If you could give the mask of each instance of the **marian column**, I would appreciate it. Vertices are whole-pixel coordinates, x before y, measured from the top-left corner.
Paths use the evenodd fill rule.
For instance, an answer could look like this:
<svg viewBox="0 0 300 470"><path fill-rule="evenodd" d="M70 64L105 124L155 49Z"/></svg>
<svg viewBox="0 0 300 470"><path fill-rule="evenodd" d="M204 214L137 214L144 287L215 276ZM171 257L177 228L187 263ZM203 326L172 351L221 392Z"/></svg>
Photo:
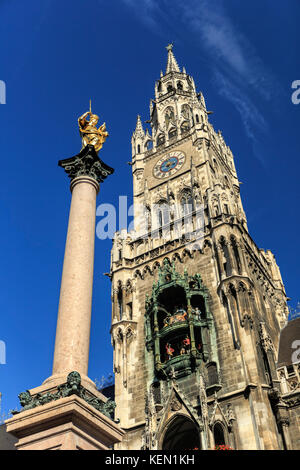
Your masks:
<svg viewBox="0 0 300 470"><path fill-rule="evenodd" d="M8 431L19 439L16 445L18 449L44 450L51 449L68 450L83 449L108 449L112 444L120 441L124 433L112 418L115 404L99 392L93 382L87 376L88 368L93 280L96 200L100 185L114 170L99 159L98 152L102 147L108 135L105 123L97 129L98 115L92 114L91 110L78 119L80 133L82 140L82 148L79 154L71 158L59 161L59 165L63 168L71 179L70 188L72 195L61 285L52 376L45 380L42 385L19 395L23 410L14 412L14 417L6 422Z"/></svg>
<svg viewBox="0 0 300 470"><path fill-rule="evenodd" d="M59 165L65 170L71 180L70 188L72 195L62 277L57 325L53 369L53 375L45 382L56 382L71 371L77 371L81 374L83 382L87 381L90 331L93 281L94 253L96 206L96 198L100 185L108 175L112 174L114 170L100 160L97 153L102 147L108 135L105 123L97 129L98 116L90 111L81 116L78 120L83 147L80 153L74 157L59 161Z"/></svg>

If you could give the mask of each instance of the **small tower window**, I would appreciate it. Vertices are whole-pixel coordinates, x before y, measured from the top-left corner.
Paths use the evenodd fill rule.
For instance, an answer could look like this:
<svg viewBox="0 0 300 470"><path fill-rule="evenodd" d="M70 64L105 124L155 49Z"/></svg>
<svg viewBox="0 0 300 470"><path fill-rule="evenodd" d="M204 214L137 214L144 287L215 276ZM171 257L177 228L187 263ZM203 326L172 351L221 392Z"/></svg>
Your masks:
<svg viewBox="0 0 300 470"><path fill-rule="evenodd" d="M148 140L146 144L146 149L149 150L153 148L153 142L150 140Z"/></svg>
<svg viewBox="0 0 300 470"><path fill-rule="evenodd" d="M172 84L169 83L167 86L167 91L168 93L173 91L173 87Z"/></svg>
<svg viewBox="0 0 300 470"><path fill-rule="evenodd" d="M123 300L122 291L121 287L119 287L117 296L118 302L119 319L122 320L123 310Z"/></svg>
<svg viewBox="0 0 300 470"><path fill-rule="evenodd" d="M183 87L182 82L178 82L177 85L177 89L179 90L183 90Z"/></svg>
<svg viewBox="0 0 300 470"><path fill-rule="evenodd" d="M225 445L225 439L223 426L219 423L216 423L214 427L214 436L215 446L221 445Z"/></svg>
<svg viewBox="0 0 300 470"><path fill-rule="evenodd" d="M128 302L130 303L127 303L127 307L128 315L129 320L132 320L132 302Z"/></svg>
<svg viewBox="0 0 300 470"><path fill-rule="evenodd" d="M196 116L196 123L199 123L199 117L197 113Z"/></svg>
<svg viewBox="0 0 300 470"><path fill-rule="evenodd" d="M158 137L157 142L157 146L159 146L165 143L165 138L164 134L160 134Z"/></svg>
<svg viewBox="0 0 300 470"><path fill-rule="evenodd" d="M140 151L140 144L138 144L137 148L137 152L139 155Z"/></svg>
<svg viewBox="0 0 300 470"><path fill-rule="evenodd" d="M171 129L168 135L169 137L169 139L175 138L177 135L177 130L175 129Z"/></svg>

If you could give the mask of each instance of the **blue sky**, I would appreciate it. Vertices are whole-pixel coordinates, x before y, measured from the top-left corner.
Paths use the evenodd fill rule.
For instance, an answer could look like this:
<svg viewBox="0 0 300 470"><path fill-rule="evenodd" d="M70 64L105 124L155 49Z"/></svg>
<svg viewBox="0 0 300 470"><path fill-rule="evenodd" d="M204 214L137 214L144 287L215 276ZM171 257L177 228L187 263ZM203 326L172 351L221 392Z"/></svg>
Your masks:
<svg viewBox="0 0 300 470"><path fill-rule="evenodd" d="M1 229L0 307L1 311L0 338L7 346L7 365L0 365L0 391L3 395L4 412L18 405L17 394L24 390L38 385L51 374L60 283L70 200L68 179L56 161L77 154L81 146L77 125L77 117L88 109L89 98L93 100L93 108L107 124L110 135L100 155L116 172L102 185L98 201L117 205L119 195L131 195L130 141L138 113L144 121L149 117L149 100L154 97L154 82L166 65L166 45L172 41L177 60L194 78L198 88L204 93L208 109L214 111L210 120L223 134L234 155L250 232L259 247L271 249L276 256L293 307L300 299L299 287L299 128L300 106L291 103L292 81L300 79L298 46L299 36L300 4L298 0L279 1L201 0L109 0L63 0L0 0L0 79L6 82L6 105L0 105L1 184L0 189ZM110 343L110 280L102 274L109 270L111 240L96 240L94 291L89 376L93 379L109 374L112 368L112 349Z"/></svg>

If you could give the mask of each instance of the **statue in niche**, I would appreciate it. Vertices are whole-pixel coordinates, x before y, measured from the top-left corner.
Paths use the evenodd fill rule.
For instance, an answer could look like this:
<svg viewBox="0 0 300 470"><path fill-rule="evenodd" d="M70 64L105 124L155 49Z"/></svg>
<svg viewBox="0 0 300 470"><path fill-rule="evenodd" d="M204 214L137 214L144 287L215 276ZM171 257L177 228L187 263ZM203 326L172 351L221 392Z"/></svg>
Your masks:
<svg viewBox="0 0 300 470"><path fill-rule="evenodd" d="M174 111L173 108L169 107L171 108L167 108L165 116L165 121L166 129L168 129L170 121L174 121L175 119Z"/></svg>
<svg viewBox="0 0 300 470"><path fill-rule="evenodd" d="M174 310L173 320L172 323L183 322L185 322L186 321L187 313L185 309L181 305L180 307L176 306Z"/></svg>
<svg viewBox="0 0 300 470"><path fill-rule="evenodd" d="M191 343L190 339L187 334L186 336L187 337L182 340L182 347L181 345L180 353L181 355L184 354L188 353L190 350Z"/></svg>
<svg viewBox="0 0 300 470"><path fill-rule="evenodd" d="M187 352L188 351L189 351L191 344L190 338L189 338L187 334L186 337L183 341L183 344Z"/></svg>
<svg viewBox="0 0 300 470"><path fill-rule="evenodd" d="M167 360L170 360L173 356L174 351L175 351L172 347L170 343L166 343L165 350L166 348L166 354Z"/></svg>
<svg viewBox="0 0 300 470"><path fill-rule="evenodd" d="M194 316L195 320L200 321L201 319L201 309L200 311L199 307L196 307L192 309L192 313Z"/></svg>
<svg viewBox="0 0 300 470"><path fill-rule="evenodd" d="M181 110L181 114L185 119L189 120L190 116L190 109L188 105L183 105Z"/></svg>

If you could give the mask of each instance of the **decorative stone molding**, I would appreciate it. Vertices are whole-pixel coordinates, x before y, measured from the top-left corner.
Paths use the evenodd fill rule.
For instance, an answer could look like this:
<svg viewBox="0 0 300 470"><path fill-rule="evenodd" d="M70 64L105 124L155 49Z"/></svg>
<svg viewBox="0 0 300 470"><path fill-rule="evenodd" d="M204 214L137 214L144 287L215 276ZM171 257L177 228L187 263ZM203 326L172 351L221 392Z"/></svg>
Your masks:
<svg viewBox="0 0 300 470"><path fill-rule="evenodd" d="M269 351L274 351L274 346L271 338L266 329L265 322L260 322L259 333L260 337L260 341L263 348L266 352Z"/></svg>
<svg viewBox="0 0 300 470"><path fill-rule="evenodd" d="M244 314L244 315L241 321L241 326L244 327L245 327L247 323L248 324L250 328L250 329L254 329L253 328L254 323L252 317L248 314Z"/></svg>
<svg viewBox="0 0 300 470"><path fill-rule="evenodd" d="M105 164L99 157L93 145L88 145L82 149L81 152L73 157L59 161L58 165L62 167L68 175L72 181L76 178L80 176L88 176L96 180L98 184L102 183L107 176L111 175L114 171L114 169Z"/></svg>

